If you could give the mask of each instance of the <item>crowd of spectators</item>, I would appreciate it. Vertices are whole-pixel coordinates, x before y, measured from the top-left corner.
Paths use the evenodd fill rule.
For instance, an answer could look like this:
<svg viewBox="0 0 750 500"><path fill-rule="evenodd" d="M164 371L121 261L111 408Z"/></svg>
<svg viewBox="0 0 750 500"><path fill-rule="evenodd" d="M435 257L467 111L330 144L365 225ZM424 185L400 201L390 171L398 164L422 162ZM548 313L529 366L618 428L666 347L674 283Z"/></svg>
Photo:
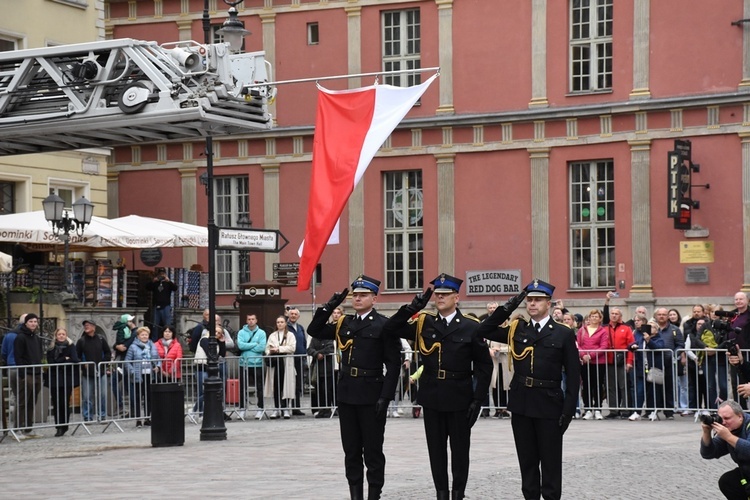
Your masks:
<svg viewBox="0 0 750 500"><path fill-rule="evenodd" d="M675 308L657 307L651 314L641 305L627 321L621 308L609 305L615 294L608 291L601 307L592 309L584 316L568 310L558 299L551 314L554 320L569 326L576 337L581 365L582 390L577 418L592 420L621 418L633 421L688 416L701 409L714 410L733 394L743 408L747 405L741 372L729 363L728 354L733 349L750 349L750 312L747 295L741 291L734 295L734 308L726 312L718 304L695 304L685 317ZM191 383L195 390L195 403L190 413L199 417L203 410L203 390L209 346L209 310L204 311L202 322L191 331L185 347L170 324L164 325L155 341L150 327L137 328L133 314L123 314L113 327L114 343L110 346L103 332L93 319L83 321L80 338L73 344L64 328L58 328L47 347L39 335L38 316L31 314L22 315L16 328L4 336L0 352L4 365L31 367L9 371L5 384L10 387L16 404L11 423L25 437L34 437L34 408L43 386L48 387L57 436L65 435L69 427L73 391L79 390L82 422L107 420L109 410L114 418L133 418L138 426L150 424L149 386L155 382ZM258 326L258 316L250 314L234 340L216 315L215 324L221 378L228 384L227 352L235 352L238 358L233 377L238 377L238 398L234 409L225 408L226 420L234 410L243 421L248 410L254 407L254 418L288 419L310 407L316 419L333 416L338 364L336 341L308 339L295 307L275 319L275 331L268 333ZM494 408L494 418L508 418L506 395L512 374L505 343L486 341L493 363L490 395L484 403L483 418L490 415L488 408ZM408 344L404 346L403 377L388 416L402 416L398 400L412 407L412 417L421 416L413 397L419 377L419 364ZM188 350L193 352L191 381L182 381ZM335 323L344 312L339 306L330 319ZM302 406L303 391L310 394L310 406ZM490 314L497 304L489 302L487 309ZM44 358L49 367L39 368Z"/></svg>

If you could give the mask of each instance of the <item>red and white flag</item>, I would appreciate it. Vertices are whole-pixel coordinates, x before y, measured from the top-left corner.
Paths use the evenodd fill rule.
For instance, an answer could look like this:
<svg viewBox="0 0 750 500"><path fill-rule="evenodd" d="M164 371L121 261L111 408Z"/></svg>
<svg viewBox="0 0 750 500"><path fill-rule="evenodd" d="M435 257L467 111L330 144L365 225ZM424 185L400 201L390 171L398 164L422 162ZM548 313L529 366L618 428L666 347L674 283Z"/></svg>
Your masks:
<svg viewBox="0 0 750 500"><path fill-rule="evenodd" d="M388 85L377 85L356 89L332 91L319 86L318 102L313 149L312 171L305 237L299 250L300 264L297 289L302 291L308 289L314 270L350 196L380 147L438 75L436 74L420 85L405 88Z"/></svg>

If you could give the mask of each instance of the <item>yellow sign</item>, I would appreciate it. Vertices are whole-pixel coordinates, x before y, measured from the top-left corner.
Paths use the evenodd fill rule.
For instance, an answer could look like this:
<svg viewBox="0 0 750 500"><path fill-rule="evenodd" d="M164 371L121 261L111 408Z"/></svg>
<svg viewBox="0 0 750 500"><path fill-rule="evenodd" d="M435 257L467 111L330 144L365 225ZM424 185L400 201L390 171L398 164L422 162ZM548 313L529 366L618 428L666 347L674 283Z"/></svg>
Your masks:
<svg viewBox="0 0 750 500"><path fill-rule="evenodd" d="M714 263L714 241L682 241L680 244L680 263L684 264L705 263Z"/></svg>

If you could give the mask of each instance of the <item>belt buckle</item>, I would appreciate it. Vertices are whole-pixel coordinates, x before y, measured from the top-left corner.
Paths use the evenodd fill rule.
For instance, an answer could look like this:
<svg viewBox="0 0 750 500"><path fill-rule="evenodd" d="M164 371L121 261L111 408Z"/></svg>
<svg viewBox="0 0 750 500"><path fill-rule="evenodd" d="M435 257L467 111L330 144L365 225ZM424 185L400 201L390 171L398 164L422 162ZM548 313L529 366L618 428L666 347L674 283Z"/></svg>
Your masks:
<svg viewBox="0 0 750 500"><path fill-rule="evenodd" d="M358 375L358 368L356 367L350 367L350 376L355 377L359 376Z"/></svg>
<svg viewBox="0 0 750 500"><path fill-rule="evenodd" d="M445 380L446 378L446 371L441 369L439 369L437 378L440 380Z"/></svg>
<svg viewBox="0 0 750 500"><path fill-rule="evenodd" d="M527 387L533 387L534 379L530 377L525 377L524 385Z"/></svg>

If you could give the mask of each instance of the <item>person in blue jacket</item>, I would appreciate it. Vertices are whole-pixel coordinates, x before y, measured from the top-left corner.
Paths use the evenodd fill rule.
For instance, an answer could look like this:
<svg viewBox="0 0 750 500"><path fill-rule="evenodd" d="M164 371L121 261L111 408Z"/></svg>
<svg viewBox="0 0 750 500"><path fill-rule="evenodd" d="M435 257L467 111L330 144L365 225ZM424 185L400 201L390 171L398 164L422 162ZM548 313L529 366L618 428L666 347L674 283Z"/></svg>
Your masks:
<svg viewBox="0 0 750 500"><path fill-rule="evenodd" d="M146 327L139 327L136 332L136 337L128 349L125 359L131 385L130 390L130 407L131 415L140 418L141 404L142 400L145 413L145 425L150 425L150 412L151 408L149 388L161 368L161 361L154 343L150 339L150 329ZM141 420L137 420L136 427L141 427Z"/></svg>
<svg viewBox="0 0 750 500"><path fill-rule="evenodd" d="M239 417L244 420L247 404L247 392L248 376L252 376L258 401L258 410L255 415L256 419L261 420L264 414L263 389L264 380L263 373L263 356L266 345L267 336L265 331L258 327L258 320L256 314L247 314L246 323L237 335L237 343L240 354L239 364L240 368L239 378L240 392L240 406Z"/></svg>

